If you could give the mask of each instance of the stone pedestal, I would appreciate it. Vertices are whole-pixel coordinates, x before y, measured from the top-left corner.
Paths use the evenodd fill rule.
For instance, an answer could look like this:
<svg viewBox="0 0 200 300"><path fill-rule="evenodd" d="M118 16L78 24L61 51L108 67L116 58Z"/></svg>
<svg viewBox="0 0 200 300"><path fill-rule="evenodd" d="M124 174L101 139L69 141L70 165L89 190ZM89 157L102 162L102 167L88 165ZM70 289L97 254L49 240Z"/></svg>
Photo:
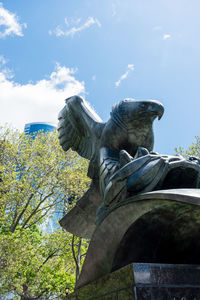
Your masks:
<svg viewBox="0 0 200 300"><path fill-rule="evenodd" d="M200 299L200 266L194 265L183 265L161 264L144 264L141 263L137 264L133 264L134 276L134 280L135 300L196 300Z"/></svg>
<svg viewBox="0 0 200 300"><path fill-rule="evenodd" d="M104 209L98 211L95 230L92 236L86 258L74 293L67 298L84 300L97 299L107 300L111 299L132 300L200 300L200 233L199 229L200 223L200 189L171 189L151 192L137 195L116 204L108 210Z"/></svg>
<svg viewBox="0 0 200 300"><path fill-rule="evenodd" d="M89 247L79 279L76 288L80 288L96 280L133 262L143 263L182 264L193 265L195 264L200 265L200 233L199 229L200 223L200 189L175 189L173 190L156 191L137 195L117 204L109 210L105 210L104 214L100 213L96 228L91 239Z"/></svg>
<svg viewBox="0 0 200 300"><path fill-rule="evenodd" d="M90 300L94 299L105 300L181 300L200 300L200 266L196 265L183 265L161 264L133 263L107 275L77 290L66 298L72 300Z"/></svg>

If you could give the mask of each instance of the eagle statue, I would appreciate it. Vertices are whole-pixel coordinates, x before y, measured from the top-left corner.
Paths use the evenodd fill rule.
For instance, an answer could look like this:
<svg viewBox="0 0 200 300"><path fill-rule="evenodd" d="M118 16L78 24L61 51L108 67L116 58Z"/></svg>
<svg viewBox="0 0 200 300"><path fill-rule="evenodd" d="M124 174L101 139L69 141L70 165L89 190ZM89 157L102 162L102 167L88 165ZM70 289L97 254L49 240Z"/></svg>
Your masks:
<svg viewBox="0 0 200 300"><path fill-rule="evenodd" d="M60 221L61 226L78 236L87 237L91 237L93 231L99 215L105 210L109 210L134 195L155 190L173 188L198 187L200 178L199 173L199 162L195 157L186 159L179 155L173 156L167 155L163 155L153 152L154 139L153 128L153 121L158 117L159 121L164 113L164 107L159 101L153 100L137 100L130 98L122 101L113 106L109 119L105 124L87 102L82 97L76 96L66 99L66 104L59 114L58 134L61 146L65 152L70 148L75 151L81 156L89 160L88 176L93 180L89 189L77 203L75 207Z"/></svg>
<svg viewBox="0 0 200 300"><path fill-rule="evenodd" d="M108 189L111 178L116 172L129 163L133 161L133 157L137 154L138 150L146 152L153 150L154 138L152 127L153 122L156 117L161 118L164 111L163 105L159 102L154 100L144 101L140 101L132 99L126 99L120 102L113 107L109 121L104 123L86 101L82 98L78 96L74 96L66 99L66 104L59 116L58 132L61 146L66 151L70 148L78 152L79 155L90 160L88 175L95 183L98 182L101 195L105 205L109 205L114 200L116 195L112 197L108 197ZM123 174L127 172L127 167L123 170ZM128 169L131 169L129 164Z"/></svg>

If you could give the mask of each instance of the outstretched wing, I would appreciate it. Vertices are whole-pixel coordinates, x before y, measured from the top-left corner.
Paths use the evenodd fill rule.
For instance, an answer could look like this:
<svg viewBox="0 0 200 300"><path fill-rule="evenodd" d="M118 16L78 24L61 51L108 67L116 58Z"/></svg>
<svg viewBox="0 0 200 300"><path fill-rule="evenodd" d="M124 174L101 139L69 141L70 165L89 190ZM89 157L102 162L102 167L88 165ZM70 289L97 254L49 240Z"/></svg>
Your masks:
<svg viewBox="0 0 200 300"><path fill-rule="evenodd" d="M84 158L91 159L95 153L98 141L101 135L104 124L100 118L84 99L78 96L74 96L66 99L66 104L59 114L58 134L62 148L66 151L70 148L75 151Z"/></svg>

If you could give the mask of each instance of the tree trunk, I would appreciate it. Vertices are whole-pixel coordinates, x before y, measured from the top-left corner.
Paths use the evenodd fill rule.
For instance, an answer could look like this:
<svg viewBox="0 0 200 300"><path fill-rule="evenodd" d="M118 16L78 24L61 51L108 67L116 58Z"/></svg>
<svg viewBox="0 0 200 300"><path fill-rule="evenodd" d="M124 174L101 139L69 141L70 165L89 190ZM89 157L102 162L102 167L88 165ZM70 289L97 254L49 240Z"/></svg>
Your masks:
<svg viewBox="0 0 200 300"><path fill-rule="evenodd" d="M78 245L75 244L75 237L73 234L72 243L72 249L73 257L75 262L76 268L76 284L78 280L80 275L81 259L81 252L82 238L79 238ZM75 247L77 247L77 252L76 254Z"/></svg>

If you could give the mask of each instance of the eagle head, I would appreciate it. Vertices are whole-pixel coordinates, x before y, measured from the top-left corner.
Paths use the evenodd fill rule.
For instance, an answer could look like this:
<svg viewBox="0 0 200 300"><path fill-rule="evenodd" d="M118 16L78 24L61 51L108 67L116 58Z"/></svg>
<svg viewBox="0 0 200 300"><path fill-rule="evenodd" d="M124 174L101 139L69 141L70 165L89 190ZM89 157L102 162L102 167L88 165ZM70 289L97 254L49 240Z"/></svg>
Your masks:
<svg viewBox="0 0 200 300"><path fill-rule="evenodd" d="M111 117L118 125L124 127L129 128L132 122L133 124L134 122L134 126L137 124L143 126L146 122L146 124L151 123L151 125L156 117L160 120L164 112L164 108L161 102L160 102L156 100L137 100L130 98L128 98L118 103L112 108Z"/></svg>

